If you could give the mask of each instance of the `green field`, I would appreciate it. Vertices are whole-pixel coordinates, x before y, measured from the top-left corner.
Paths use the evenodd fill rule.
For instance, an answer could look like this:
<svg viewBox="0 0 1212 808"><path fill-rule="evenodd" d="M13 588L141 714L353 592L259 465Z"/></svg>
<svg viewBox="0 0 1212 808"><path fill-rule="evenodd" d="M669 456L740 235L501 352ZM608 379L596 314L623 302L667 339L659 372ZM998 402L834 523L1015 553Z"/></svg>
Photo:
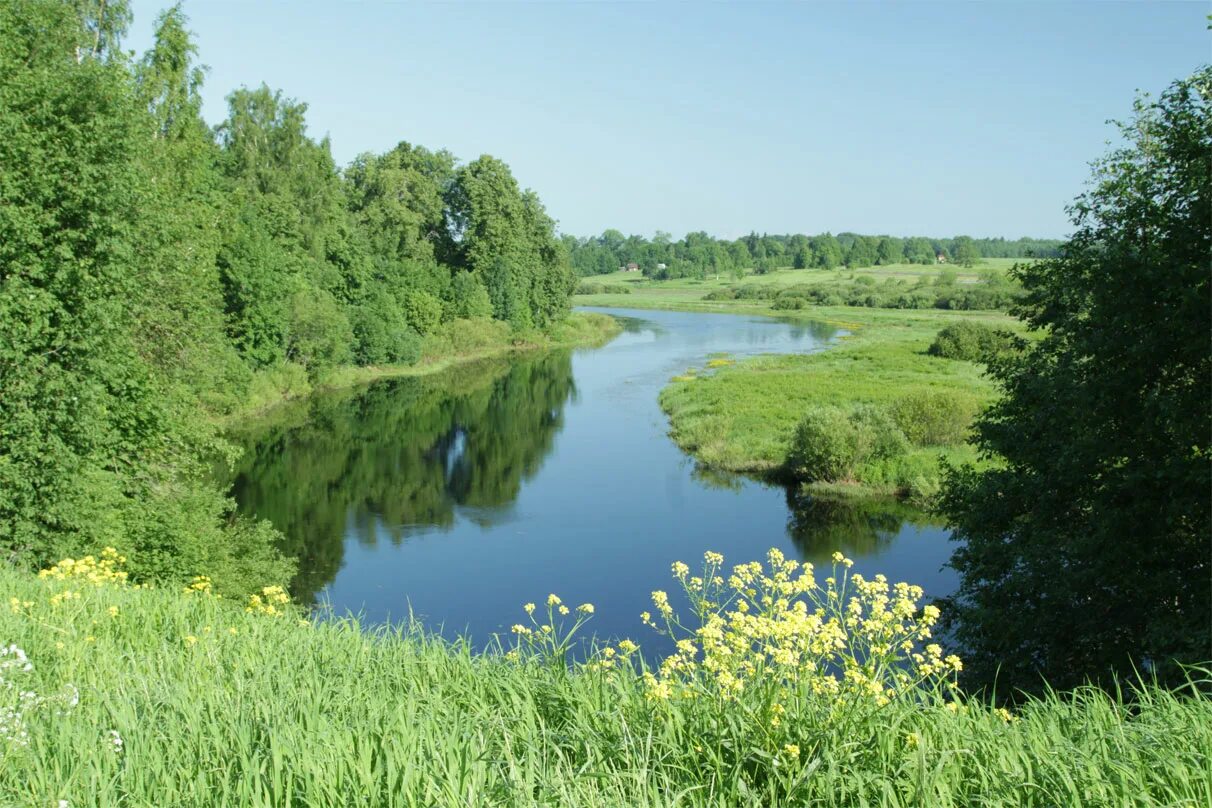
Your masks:
<svg viewBox="0 0 1212 808"><path fill-rule="evenodd" d="M980 364L932 357L925 352L940 329L959 320L974 320L998 329L1022 330L1017 320L998 312L887 309L841 306L817 306L793 312L776 311L764 300L704 300L710 291L738 283L731 279L651 282L625 272L603 277L605 281L631 285L631 294L580 296L574 300L580 305L610 306L760 314L834 324L847 332L836 344L817 354L761 357L714 369L702 368L677 376L661 394L661 404L670 417L672 438L707 467L757 473L777 472L785 466L792 434L808 406L819 405L847 408L862 405L887 408L925 396L951 401L970 415L993 398L994 388ZM942 443L910 446L910 452L894 461L864 464L845 480L815 483L816 487L849 494L901 494L927 501L938 485L940 456L954 463L977 462L976 452L960 439ZM849 283L847 270L785 270L746 278L741 283L779 286ZM902 265L855 271L881 279L905 274L938 275L939 268ZM983 265L959 280L975 280ZM1013 263L989 261L997 269Z"/></svg>
<svg viewBox="0 0 1212 808"><path fill-rule="evenodd" d="M246 608L201 592L136 588L105 580L94 564L73 577L44 579L0 568L0 635L11 645L0 649L0 705L0 805L7 806L377 806L608 806L933 805L1208 805L1212 795L1207 750L1212 747L1212 701L1146 687L1132 704L1094 690L1024 702L1009 712L957 699L946 688L902 689L891 700L844 687L839 695L813 695L759 650L743 652L760 665L741 688L704 671L657 673L674 691L641 676L628 645L598 646L594 666L572 665L528 645L517 658L501 651L477 654L410 628L371 631L350 620L309 623L271 594ZM755 606L755 615L771 614L791 629L796 613ZM522 608L502 620L528 623Z"/></svg>
<svg viewBox="0 0 1212 808"><path fill-rule="evenodd" d="M637 272L618 272L584 278L584 282L627 286L631 291L630 295L605 295L579 296L573 300L579 305L640 305L653 308L652 301L683 303L699 301L711 291L739 284L766 284L782 287L805 284L833 287L842 286L859 277L870 277L880 282L895 280L910 284L923 280L933 280L945 271L954 272L960 284L977 282L983 271L1005 272L1017 263L1024 263L1025 259L987 258L975 267L967 268L951 265L900 264L854 269L838 268L830 270L816 269L795 270L784 269L762 275L748 274L740 279L725 275L701 280L688 278L664 281L649 280ZM651 302L640 304L639 299Z"/></svg>

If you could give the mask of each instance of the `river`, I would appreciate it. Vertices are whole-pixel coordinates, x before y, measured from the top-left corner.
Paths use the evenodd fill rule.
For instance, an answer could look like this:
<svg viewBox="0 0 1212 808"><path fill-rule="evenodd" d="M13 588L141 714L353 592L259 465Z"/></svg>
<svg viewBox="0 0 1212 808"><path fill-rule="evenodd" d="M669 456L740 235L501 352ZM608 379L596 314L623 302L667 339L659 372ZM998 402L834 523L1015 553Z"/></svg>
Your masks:
<svg viewBox="0 0 1212 808"><path fill-rule="evenodd" d="M919 584L932 596L950 594L958 579L944 564L951 551L947 531L918 512L893 504L859 506L816 500L756 479L704 472L670 440L657 395L669 378L719 352L734 356L826 350L839 333L830 326L741 315L596 309L620 318L625 331L604 347L467 365L433 376L382 381L357 390L319 395L284 408L232 436L247 449L234 474L231 490L241 512L272 521L286 537L284 549L301 560L292 590L297 599L360 614L368 624L414 618L447 636L466 635L479 647L525 618L520 606L555 593L572 605L590 601L597 608L590 629L600 636L652 640L637 615L650 607L651 590L676 588L668 572L675 559L695 566L706 549L723 553L728 563L760 559L770 547L825 567L834 549L855 558L855 570Z"/></svg>

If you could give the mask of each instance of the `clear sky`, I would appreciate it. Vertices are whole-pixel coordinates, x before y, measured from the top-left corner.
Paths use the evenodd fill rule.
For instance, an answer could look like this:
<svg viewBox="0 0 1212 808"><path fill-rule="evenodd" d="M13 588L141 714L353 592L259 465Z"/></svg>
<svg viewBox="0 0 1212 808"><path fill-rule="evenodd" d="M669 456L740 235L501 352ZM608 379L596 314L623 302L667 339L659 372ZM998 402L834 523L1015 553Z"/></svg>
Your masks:
<svg viewBox="0 0 1212 808"><path fill-rule="evenodd" d="M225 117L225 96L237 86L267 84L309 104L309 131L328 136L340 164L365 151L385 151L401 140L451 151L464 161L489 152L510 164L521 185L536 189L563 232L589 236L611 226L628 233L707 231L713 234L849 231L898 234L1061 237L1069 229L1064 207L1083 188L1092 161L1116 134L1107 119L1128 117L1136 89L1154 93L1212 58L1207 2L746 3L742 4L544 3L431 4L185 0L208 74L204 113L212 124ZM134 0L135 22L125 46L142 52L165 0Z"/></svg>

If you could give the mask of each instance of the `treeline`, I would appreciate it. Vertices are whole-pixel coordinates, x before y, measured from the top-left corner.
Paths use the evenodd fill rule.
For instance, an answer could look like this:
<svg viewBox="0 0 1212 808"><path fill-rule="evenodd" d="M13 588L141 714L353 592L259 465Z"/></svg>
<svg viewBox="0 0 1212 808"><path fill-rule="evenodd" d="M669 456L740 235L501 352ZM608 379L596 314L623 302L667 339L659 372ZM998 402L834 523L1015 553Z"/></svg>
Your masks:
<svg viewBox="0 0 1212 808"><path fill-rule="evenodd" d="M1056 257L1059 253L1060 241L1023 238L1011 242L1003 238L975 239L964 235L946 239L918 237L871 236L848 232L810 236L801 234L785 235L752 234L735 240L717 239L704 232L695 232L676 242L668 233L658 231L651 240L638 235L624 236L620 231L611 229L596 237L578 238L565 234L561 238L569 253L574 271L581 276L604 274L635 264L645 276L656 279L697 278L725 275L739 276L750 270L759 273L785 268L851 268L904 263L933 264L943 261L971 267L984 258Z"/></svg>
<svg viewBox="0 0 1212 808"><path fill-rule="evenodd" d="M932 278L923 278L912 283L902 279L890 277L879 281L871 275L859 275L846 282L834 284L796 284L787 286L753 283L737 284L714 290L705 296L705 300L766 300L774 310L799 310L813 305L903 309L984 310L1002 310L1008 308L1023 297L1023 287L1004 272L988 269L982 269L974 283L960 283L956 272L948 267Z"/></svg>
<svg viewBox="0 0 1212 808"><path fill-rule="evenodd" d="M228 118L212 129L200 116L203 71L179 7L160 15L153 49L136 59L118 48L131 17L127 2L67 3L50 0L0 0L0 375L0 549L11 562L33 564L111 544L128 551L142 577L170 577L188 572L285 581L266 528L236 521L225 498L207 479L209 459L228 450L211 425L215 416L238 409L259 386L345 364L411 363L420 356L425 339L440 339L466 320L503 320L515 331L545 328L567 312L573 279L566 253L537 195L521 189L504 162L487 155L462 165L450 153L402 143L384 154L363 154L343 171L336 166L327 140L307 134L305 105L267 87L237 89L228 98Z"/></svg>

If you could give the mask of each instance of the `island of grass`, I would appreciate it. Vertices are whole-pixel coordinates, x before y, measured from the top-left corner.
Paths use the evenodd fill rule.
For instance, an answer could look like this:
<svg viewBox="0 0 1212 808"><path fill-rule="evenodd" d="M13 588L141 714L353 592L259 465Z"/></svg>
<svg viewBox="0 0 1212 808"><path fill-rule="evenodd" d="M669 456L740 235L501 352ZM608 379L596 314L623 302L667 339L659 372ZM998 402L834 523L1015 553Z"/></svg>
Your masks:
<svg viewBox="0 0 1212 808"><path fill-rule="evenodd" d="M708 468L804 480L813 491L864 496L900 496L927 504L939 488L941 460L956 464L981 462L966 438L972 419L996 394L981 362L932 355L930 349L941 331L964 323L989 334L1022 330L1019 322L1002 312L924 308L887 308L864 305L789 305L784 301L808 299L785 293L789 290L826 290L831 296L858 287L882 292L888 299L949 285L955 294L971 294L1012 262L992 260L966 272L904 264L860 270L785 270L738 279L648 281L623 273L607 276L611 284L627 284L630 291L625 297L610 295L579 296L576 303L755 314L829 322L845 331L831 346L812 354L763 356L717 367L708 373L684 373L674 377L661 394L661 405L669 416L672 438Z"/></svg>

